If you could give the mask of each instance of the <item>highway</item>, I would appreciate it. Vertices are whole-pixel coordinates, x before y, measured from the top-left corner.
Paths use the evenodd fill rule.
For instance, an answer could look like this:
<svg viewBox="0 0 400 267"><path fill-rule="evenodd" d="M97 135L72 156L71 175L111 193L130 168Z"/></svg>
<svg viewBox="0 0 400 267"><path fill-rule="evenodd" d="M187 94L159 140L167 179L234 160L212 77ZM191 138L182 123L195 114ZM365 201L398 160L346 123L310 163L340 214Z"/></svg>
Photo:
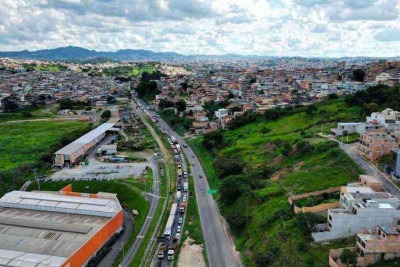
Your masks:
<svg viewBox="0 0 400 267"><path fill-rule="evenodd" d="M234 246L229 238L220 215L217 205L211 194L206 193L210 189L204 172L198 159L191 149L186 143L185 140L172 130L168 124L162 119L158 118L158 123L160 127L167 131L170 136L175 136L183 151L191 163L194 163L191 167L195 188L202 228L205 240L205 245L207 252L209 263L211 267L228 267L242 266L238 253L234 250ZM146 111L147 106L143 101L136 99L143 107ZM205 178L199 178L200 175Z"/></svg>

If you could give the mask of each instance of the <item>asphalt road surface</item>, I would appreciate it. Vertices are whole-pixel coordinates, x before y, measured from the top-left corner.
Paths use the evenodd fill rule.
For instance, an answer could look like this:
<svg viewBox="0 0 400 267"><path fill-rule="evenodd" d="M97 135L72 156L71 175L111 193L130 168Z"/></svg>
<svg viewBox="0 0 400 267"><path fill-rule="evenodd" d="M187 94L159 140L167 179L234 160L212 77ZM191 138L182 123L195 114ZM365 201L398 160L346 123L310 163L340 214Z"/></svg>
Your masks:
<svg viewBox="0 0 400 267"><path fill-rule="evenodd" d="M385 191L400 198L400 192L399 188L395 185L387 178L382 175L373 164L360 155L355 151L357 148L358 143L348 144L340 143L339 141L339 144L343 151L357 163L361 168L365 170L366 174L374 176L378 178L383 184Z"/></svg>
<svg viewBox="0 0 400 267"><path fill-rule="evenodd" d="M197 157L189 147L186 148L182 145L187 143L176 133L169 127L169 125L159 118L159 123L161 127L168 131L168 133L176 138L190 162L194 162L194 166L191 166L192 173L194 177L194 181L202 228L205 240L207 253L209 261L211 267L230 267L241 266L240 260L235 251L234 250L234 246L229 238L220 216L218 208L212 195L208 194L206 190L210 189L204 172ZM147 106L141 101L139 102L145 107ZM200 173L204 178L199 178Z"/></svg>

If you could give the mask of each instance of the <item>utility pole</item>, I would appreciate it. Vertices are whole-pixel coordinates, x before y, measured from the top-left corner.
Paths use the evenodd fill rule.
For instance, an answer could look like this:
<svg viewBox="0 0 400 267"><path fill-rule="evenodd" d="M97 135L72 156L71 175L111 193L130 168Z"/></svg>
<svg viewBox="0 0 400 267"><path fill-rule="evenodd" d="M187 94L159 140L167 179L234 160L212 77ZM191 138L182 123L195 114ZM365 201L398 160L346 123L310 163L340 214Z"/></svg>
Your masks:
<svg viewBox="0 0 400 267"><path fill-rule="evenodd" d="M36 168L33 169L34 173L35 179L37 182L39 191L41 191L40 188L40 183L37 177L37 172L36 174L37 170Z"/></svg>

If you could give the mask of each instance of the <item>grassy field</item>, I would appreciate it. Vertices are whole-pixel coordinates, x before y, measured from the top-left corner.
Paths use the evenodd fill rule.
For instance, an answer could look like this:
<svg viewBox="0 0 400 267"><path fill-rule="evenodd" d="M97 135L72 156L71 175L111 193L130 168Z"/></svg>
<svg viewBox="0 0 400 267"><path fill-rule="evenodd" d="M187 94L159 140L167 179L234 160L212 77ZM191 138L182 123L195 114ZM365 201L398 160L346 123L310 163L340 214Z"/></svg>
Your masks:
<svg viewBox="0 0 400 267"><path fill-rule="evenodd" d="M327 266L328 252L330 248L344 247L347 243L351 244L355 239L342 242L331 242L325 245L317 244L311 245L311 238L303 233L299 227L298 219L291 210L287 199L288 195L309 192L339 186L358 179L358 175L361 171L355 163L333 142L329 142L318 136L318 132L328 133L337 121L359 121L360 108L354 107L347 107L341 99L323 104L318 104L318 111L312 117L301 111L274 121L261 120L236 129L223 132L224 148L207 151L202 145L202 137L188 139L189 143L199 157L211 186L217 189L224 180L219 178L213 166L213 160L218 157L233 158L241 158L246 164L244 171L245 176L251 177L251 193L239 197L233 204L229 205L218 201L222 213L228 222L237 224L232 230L236 238L236 245L242 254L243 262L248 266ZM258 170L268 170L268 174L255 176Z"/></svg>
<svg viewBox="0 0 400 267"><path fill-rule="evenodd" d="M139 63L133 67L129 66L125 66L115 67L102 70L104 74L108 76L130 77L136 77L142 75L143 72L146 72L150 74L154 72L156 70L155 69L154 65L149 64L145 64Z"/></svg>
<svg viewBox="0 0 400 267"><path fill-rule="evenodd" d="M21 164L27 162L33 163L39 160L43 154L48 152L60 142L60 139L76 131L83 130L89 125L86 123L71 121L40 121L38 122L28 122L6 125L2 125L0 128L0 170L7 170L16 167Z"/></svg>

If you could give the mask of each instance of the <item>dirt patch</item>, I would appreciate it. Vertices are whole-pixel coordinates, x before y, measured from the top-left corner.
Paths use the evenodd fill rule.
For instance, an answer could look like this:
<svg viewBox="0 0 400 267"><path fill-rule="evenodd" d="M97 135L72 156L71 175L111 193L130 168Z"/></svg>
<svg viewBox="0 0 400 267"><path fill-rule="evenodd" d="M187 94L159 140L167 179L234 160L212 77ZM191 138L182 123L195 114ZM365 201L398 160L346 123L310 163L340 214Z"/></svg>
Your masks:
<svg viewBox="0 0 400 267"><path fill-rule="evenodd" d="M206 267L205 261L202 253L204 248L200 245L194 244L190 244L192 240L188 237L183 244L183 245L180 251L177 266L180 267L185 267L189 266L194 267Z"/></svg>

